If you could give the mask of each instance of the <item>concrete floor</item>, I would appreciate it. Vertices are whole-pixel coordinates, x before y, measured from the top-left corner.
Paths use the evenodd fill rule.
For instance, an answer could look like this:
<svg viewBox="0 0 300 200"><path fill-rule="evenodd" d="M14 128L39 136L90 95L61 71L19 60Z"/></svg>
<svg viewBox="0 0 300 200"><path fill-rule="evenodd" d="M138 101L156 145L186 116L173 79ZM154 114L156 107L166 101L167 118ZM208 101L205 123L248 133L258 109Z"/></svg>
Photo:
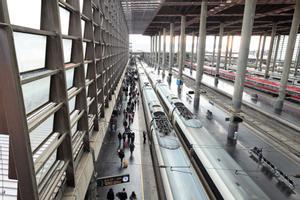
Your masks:
<svg viewBox="0 0 300 200"><path fill-rule="evenodd" d="M226 149L227 151L237 162L253 179L271 199L276 199L280 200L285 199L300 199L300 189L298 186L300 183L300 179L294 179L296 186L295 194L287 194L278 187L276 180L268 177L260 170L260 165L249 157L249 150L255 146L262 148L265 157L286 174L291 176L300 173L300 166L295 162L280 151L277 147L272 144L270 144L260 137L252 130L247 127L243 124L240 124L237 146L232 146L228 145L226 140L227 136L228 124L224 119L230 116L216 105L211 104L205 96L201 95L200 100L199 112L194 111L193 99L186 97L186 93L191 90L192 90L194 82L193 81L187 82L183 85L181 93L177 93L176 76L173 76L170 84L170 88L174 93L178 95L188 108L193 111L200 118L204 125L218 141L221 147ZM206 112L208 109L212 111L214 116L214 120L206 120ZM149 72L153 71L153 68L147 67L147 71ZM162 75L157 75L158 78L162 79ZM144 63L142 63L144 67L148 66ZM158 74L157 71L151 73ZM165 75L165 82L167 78Z"/></svg>
<svg viewBox="0 0 300 200"><path fill-rule="evenodd" d="M135 149L131 158L129 148L125 148L125 159L129 161L128 168L125 169L120 167L120 160L117 154L118 146L118 140L117 136L118 132L124 133L123 122L123 112L118 118L117 133L107 133L104 139L102 146L101 151L97 160L96 166L96 170L98 177L102 177L126 174L130 174L130 182L122 184L104 187L98 187L98 191L99 199L105 199L109 188L113 188L115 194L125 188L129 197L133 190L137 195L137 199L149 199L154 200L158 199L155 179L148 141L143 145L143 138L142 133L146 128L143 109L140 97L140 104L135 113L133 124L131 125L131 129L135 134ZM123 99L123 110L127 102L125 95L122 99Z"/></svg>

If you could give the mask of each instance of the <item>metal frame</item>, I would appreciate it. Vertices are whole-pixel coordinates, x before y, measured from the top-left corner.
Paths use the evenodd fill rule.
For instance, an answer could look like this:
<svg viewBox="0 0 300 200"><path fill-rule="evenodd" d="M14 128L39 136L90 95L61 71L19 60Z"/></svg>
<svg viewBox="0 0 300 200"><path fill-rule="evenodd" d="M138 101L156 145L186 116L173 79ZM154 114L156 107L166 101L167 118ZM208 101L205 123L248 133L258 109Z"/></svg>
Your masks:
<svg viewBox="0 0 300 200"><path fill-rule="evenodd" d="M128 60L128 31L125 21L125 17L120 2L116 0L109 1L105 0L56 0L52 1L41 0L41 19L40 29L35 29L10 23L7 0L0 0L0 89L1 93L0 100L0 132L10 134L10 148L9 177L18 180L18 199L42 199L57 198L59 193L63 191L63 187L76 187L76 172L82 156L90 151L90 137L95 134L99 134L99 120L104 117L105 109L112 96ZM37 35L41 35L46 37L45 67L41 71L37 70L19 73L18 63L13 36L13 32L18 32ZM22 92L22 86L46 77L50 77L50 97L48 102L26 114ZM53 131L35 149L31 149L31 132L45 121L54 114ZM68 35L62 34L60 7L70 13ZM35 176L46 164L52 153L56 153L56 160L50 167L38 184ZM64 62L63 40L72 41L71 60L68 64ZM72 87L67 90L66 77L67 70L74 70ZM75 110L69 113L69 101L75 97ZM72 127L77 125L76 131L72 134ZM56 133L58 136L49 141ZM84 24L84 30L80 27Z"/></svg>

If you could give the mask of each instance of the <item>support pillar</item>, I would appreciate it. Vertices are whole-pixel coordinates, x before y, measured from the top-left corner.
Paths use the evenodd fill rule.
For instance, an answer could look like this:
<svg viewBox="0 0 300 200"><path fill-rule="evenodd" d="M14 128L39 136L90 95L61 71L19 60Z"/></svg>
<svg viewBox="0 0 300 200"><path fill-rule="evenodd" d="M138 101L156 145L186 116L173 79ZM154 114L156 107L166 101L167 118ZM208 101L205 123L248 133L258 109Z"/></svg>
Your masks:
<svg viewBox="0 0 300 200"><path fill-rule="evenodd" d="M178 43L177 47L178 45L177 50L177 66L179 69L179 61L180 49L179 51L180 47L180 35L178 35Z"/></svg>
<svg viewBox="0 0 300 200"><path fill-rule="evenodd" d="M263 58L264 54L264 50L265 46L266 38L267 37L265 33L263 37L262 49L261 50L260 61L258 69L260 71L262 71Z"/></svg>
<svg viewBox="0 0 300 200"><path fill-rule="evenodd" d="M150 54L149 59L150 67L152 65L152 61L153 51L153 36L150 36Z"/></svg>
<svg viewBox="0 0 300 200"><path fill-rule="evenodd" d="M216 87L218 84L219 71L221 59L222 42L222 41L224 30L224 25L223 21L220 25L219 35L218 50L217 61L215 73L216 73L215 75L215 79L214 83Z"/></svg>
<svg viewBox="0 0 300 200"><path fill-rule="evenodd" d="M230 37L231 37L228 33L227 37L226 48L225 54L224 69L227 70L227 66L228 62L227 64L228 58L228 51L229 51Z"/></svg>
<svg viewBox="0 0 300 200"><path fill-rule="evenodd" d="M190 73L192 73L193 66L194 54L194 44L195 34L196 33L192 32L192 46L191 53L191 57L190 61L191 59L190 69Z"/></svg>
<svg viewBox="0 0 300 200"><path fill-rule="evenodd" d="M181 86L182 84L182 72L184 68L185 58L186 39L185 34L186 20L186 16L181 16L181 29L180 42L179 65L178 79L177 82L178 86Z"/></svg>
<svg viewBox="0 0 300 200"><path fill-rule="evenodd" d="M233 36L232 34L231 38L230 42L231 40L230 45L229 58L228 66L229 64L229 67L232 63L232 52L233 48L234 34Z"/></svg>
<svg viewBox="0 0 300 200"><path fill-rule="evenodd" d="M158 70L162 69L161 68L161 31L159 31L158 38L158 57L157 61L158 65Z"/></svg>
<svg viewBox="0 0 300 200"><path fill-rule="evenodd" d="M198 48L197 55L196 75L196 86L195 91L194 106L197 110L199 108L200 90L200 86L202 78L205 58L205 54L206 36L206 29L207 9L207 0L203 0L201 4L201 10L200 21L199 32L198 43L197 50Z"/></svg>
<svg viewBox="0 0 300 200"><path fill-rule="evenodd" d="M243 19L241 37L241 42L239 51L237 72L234 84L234 92L232 102L233 100L233 114L231 117L228 132L228 141L235 143L237 139L238 124L240 121L238 115L239 111L240 112L243 93L245 77L248 57L251 37L254 19L255 14L256 0L246 0L245 5Z"/></svg>
<svg viewBox="0 0 300 200"><path fill-rule="evenodd" d="M280 44L281 35L278 35L277 38L276 47L274 57L272 68L272 72L274 72L277 60L278 51Z"/></svg>
<svg viewBox="0 0 300 200"><path fill-rule="evenodd" d="M256 60L255 65L255 69L257 69L259 60L260 49L261 45L262 35L260 35L259 40L258 48L256 54Z"/></svg>
<svg viewBox="0 0 300 200"><path fill-rule="evenodd" d="M174 23L170 23L170 42L169 57L169 76L172 76L172 68L174 64L174 38L175 40L174 35Z"/></svg>
<svg viewBox="0 0 300 200"><path fill-rule="evenodd" d="M279 94L274 106L275 112L280 113L281 113L284 103L285 93L291 64L292 60L293 53L298 30L300 21L300 1L296 1L295 9L294 11L292 23L288 39L287 47L284 62L283 68L283 72L281 78L280 86L279 90Z"/></svg>
<svg viewBox="0 0 300 200"><path fill-rule="evenodd" d="M212 67L214 67L215 58L215 54L216 40L217 36L215 34L214 39L213 47L212 60Z"/></svg>
<svg viewBox="0 0 300 200"><path fill-rule="evenodd" d="M162 74L165 75L165 71L166 59L166 28L163 28L163 48L162 63L162 70L163 70Z"/></svg>
<svg viewBox="0 0 300 200"><path fill-rule="evenodd" d="M157 56L158 58L157 51L157 35L155 35L154 40L154 47L155 55L154 59L155 57L154 62L154 67L156 70L157 62Z"/></svg>
<svg viewBox="0 0 300 200"><path fill-rule="evenodd" d="M267 78L265 79L269 78L269 70L271 62L271 59L273 51L274 40L277 28L277 23L273 23L272 28L271 38L270 42L269 51L267 59L266 67L264 75L264 78Z"/></svg>

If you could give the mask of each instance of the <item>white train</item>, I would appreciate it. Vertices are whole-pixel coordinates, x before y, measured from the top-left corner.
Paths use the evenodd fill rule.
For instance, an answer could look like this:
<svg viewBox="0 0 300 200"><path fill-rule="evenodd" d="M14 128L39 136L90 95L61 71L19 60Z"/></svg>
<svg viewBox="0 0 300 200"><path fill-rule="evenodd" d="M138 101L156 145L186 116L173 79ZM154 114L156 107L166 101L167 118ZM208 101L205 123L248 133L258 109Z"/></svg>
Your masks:
<svg viewBox="0 0 300 200"><path fill-rule="evenodd" d="M201 171L201 175L205 178L209 185L211 190L217 199L235 200L255 200L253 199L262 200L270 199L226 151L220 145L202 124L200 120L196 118L177 96L172 93L167 85L159 80L156 80L153 75L149 73L149 79L155 90L159 98L175 129L185 143L187 150L191 152L191 157L195 162Z"/></svg>
<svg viewBox="0 0 300 200"><path fill-rule="evenodd" d="M171 124L158 99L145 74L139 71L139 79L145 115L147 126L149 133L149 138L151 142L151 152L153 159L160 199L175 200L175 199L182 200L199 200L210 199L206 191L198 177L183 148Z"/></svg>

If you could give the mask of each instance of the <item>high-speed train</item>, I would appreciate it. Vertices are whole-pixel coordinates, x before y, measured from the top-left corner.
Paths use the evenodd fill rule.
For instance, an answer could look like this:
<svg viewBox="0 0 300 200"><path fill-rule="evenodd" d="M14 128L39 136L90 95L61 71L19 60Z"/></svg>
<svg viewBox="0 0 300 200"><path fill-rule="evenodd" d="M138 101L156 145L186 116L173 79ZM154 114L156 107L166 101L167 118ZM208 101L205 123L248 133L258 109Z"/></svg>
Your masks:
<svg viewBox="0 0 300 200"><path fill-rule="evenodd" d="M202 124L200 120L194 117L190 110L176 96L171 93L168 86L155 78L153 74L148 73L149 80L157 93L159 98L175 129L186 146L189 152L190 151L192 156L204 177L209 184L211 191L213 192L217 199L236 200L252 199L262 200L269 199L268 197L227 152L220 145Z"/></svg>
<svg viewBox="0 0 300 200"><path fill-rule="evenodd" d="M155 92L149 83L148 79L145 74L139 71L139 78L142 97L147 127L150 134L149 138L152 144L151 147L151 153L156 166L154 167L158 186L160 199L175 200L175 199L182 200L205 200L210 198L198 177L175 132L155 93Z"/></svg>
<svg viewBox="0 0 300 200"><path fill-rule="evenodd" d="M278 95L280 86L280 82L278 81L263 78L259 76L253 75L251 75L250 70L251 69L247 69L247 73L245 79L245 86L270 94L274 95ZM300 89L299 85L287 85L286 92L286 99L291 100L295 102L300 102ZM226 80L234 82L236 74L235 70L231 70L219 69L219 77ZM204 66L204 73L210 75L215 76L216 72L216 67ZM196 64L193 64L193 69L196 69ZM186 62L188 67L189 65L190 67L190 62Z"/></svg>

